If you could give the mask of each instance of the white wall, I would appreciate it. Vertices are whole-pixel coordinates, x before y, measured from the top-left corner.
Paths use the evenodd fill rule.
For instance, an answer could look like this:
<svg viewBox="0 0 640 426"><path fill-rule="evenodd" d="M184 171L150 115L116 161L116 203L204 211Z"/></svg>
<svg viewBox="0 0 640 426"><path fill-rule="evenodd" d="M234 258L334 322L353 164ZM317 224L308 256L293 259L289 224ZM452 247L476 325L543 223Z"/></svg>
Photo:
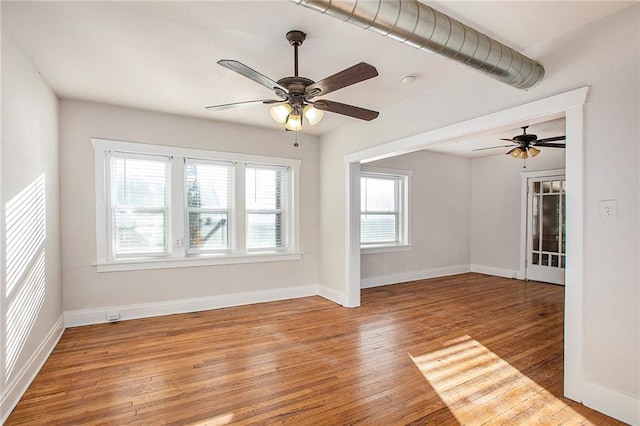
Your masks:
<svg viewBox="0 0 640 426"><path fill-rule="evenodd" d="M471 228L471 264L475 267L495 268L510 271L505 275L513 278L513 272L520 270L521 224L521 173L531 171L557 169L564 169L564 149L543 149L539 156L526 161L526 169L523 169L523 162L504 155L496 155L474 159L471 163L471 208L470 212Z"/></svg>
<svg viewBox="0 0 640 426"><path fill-rule="evenodd" d="M637 404L640 397L639 274L638 266L639 250L639 123L639 47L640 6L634 6L566 35L552 44L541 46L528 54L546 66L547 75L540 85L527 91L518 91L475 73L466 80L447 85L383 111L377 120L341 128L321 138L321 229L335 229L339 234L323 232L321 243L322 264L321 283L341 291L345 290L345 187L344 158L345 154L504 109L587 85L592 87L586 106L585 187L585 274L583 312L583 378L585 385L591 383ZM617 199L619 214L618 222L605 224L599 219L598 200ZM606 397L596 395L597 402L605 402ZM371 33L372 45L378 36Z"/></svg>
<svg viewBox="0 0 640 426"><path fill-rule="evenodd" d="M279 289L318 284L318 149L316 136L301 135L299 148L294 148L291 134L283 131L273 131L245 126L78 101L62 100L60 115L60 143L62 206L64 303L65 311L75 311L93 308L129 306ZM94 176L93 149L90 141L91 137L155 144L295 158L301 159L301 249L304 253L301 260L245 264L118 272L96 272L96 267L91 265L96 261Z"/></svg>
<svg viewBox="0 0 640 426"><path fill-rule="evenodd" d="M59 186L58 147L58 100L10 36L2 31L2 121L0 234L2 238L2 278L0 282L0 387L2 391L0 407L0 424L6 418L54 346L63 331L62 312L62 287L60 262ZM37 221L44 216L46 225L46 234L34 235L30 232L40 228Z"/></svg>
<svg viewBox="0 0 640 426"><path fill-rule="evenodd" d="M410 207L411 225L410 232L411 250L391 253L365 254L361 256L361 276L364 286L376 284L399 282L441 274L459 272L469 265L469 242L470 180L470 160L423 151L416 152L370 163L366 166L411 170L413 174L411 178Z"/></svg>

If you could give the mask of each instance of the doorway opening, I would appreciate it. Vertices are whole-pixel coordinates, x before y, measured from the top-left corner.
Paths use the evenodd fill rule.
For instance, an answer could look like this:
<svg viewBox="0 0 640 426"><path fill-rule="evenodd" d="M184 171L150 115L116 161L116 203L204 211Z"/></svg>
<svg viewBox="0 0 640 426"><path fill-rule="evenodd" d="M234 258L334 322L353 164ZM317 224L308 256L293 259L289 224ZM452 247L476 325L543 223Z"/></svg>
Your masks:
<svg viewBox="0 0 640 426"><path fill-rule="evenodd" d="M346 245L345 280L345 306L355 307L360 305L360 174L361 164L423 149L434 143L475 133L500 131L527 124L533 120L540 122L564 117L566 121L566 180L572 190L567 195L565 204L566 214L572 219L566 226L566 267L564 354L564 396L582 402L582 299L584 267L583 227L584 223L584 108L589 88L584 87L512 108L366 149L345 156L346 196L346 215L345 238Z"/></svg>

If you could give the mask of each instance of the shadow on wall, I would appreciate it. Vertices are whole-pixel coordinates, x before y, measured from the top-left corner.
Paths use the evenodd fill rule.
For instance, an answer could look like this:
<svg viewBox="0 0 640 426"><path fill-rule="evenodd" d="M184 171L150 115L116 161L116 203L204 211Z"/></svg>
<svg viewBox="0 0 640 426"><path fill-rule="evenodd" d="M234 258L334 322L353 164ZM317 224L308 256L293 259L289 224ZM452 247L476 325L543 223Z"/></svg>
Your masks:
<svg viewBox="0 0 640 426"><path fill-rule="evenodd" d="M5 205L5 254L6 280L5 291L2 295L2 304L5 316L2 320L2 333L5 337L0 348L4 362L2 366L2 384L7 385L33 326L44 302L45 296L45 251L46 229L45 177L43 173Z"/></svg>

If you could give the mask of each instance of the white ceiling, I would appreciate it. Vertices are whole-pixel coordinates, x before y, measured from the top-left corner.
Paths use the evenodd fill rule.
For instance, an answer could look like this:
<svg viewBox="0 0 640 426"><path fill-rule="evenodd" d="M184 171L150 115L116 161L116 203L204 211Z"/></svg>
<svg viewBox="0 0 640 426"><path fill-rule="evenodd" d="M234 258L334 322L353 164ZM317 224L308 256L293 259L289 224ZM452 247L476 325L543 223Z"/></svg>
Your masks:
<svg viewBox="0 0 640 426"><path fill-rule="evenodd" d="M60 98L86 100L170 113L277 128L268 113L268 106L258 104L219 112L205 111L204 106L209 105L274 97L267 89L216 64L219 59L236 59L275 80L293 74L293 50L285 39L286 32L296 28L309 34L300 51L300 75L317 81L361 61L377 66L380 76L330 94L329 99L384 112L384 108L431 89L445 82L463 78L472 72L465 67L283 0L259 1L129 2L104 1L90 2L79 1L59 2L2 1L2 27L8 31ZM629 2L520 2L448 2L424 2L522 52L633 4ZM315 127L306 126L304 132L319 135L352 122L353 118L327 113L323 121ZM414 74L418 77L412 85L403 85L400 80L406 74Z"/></svg>

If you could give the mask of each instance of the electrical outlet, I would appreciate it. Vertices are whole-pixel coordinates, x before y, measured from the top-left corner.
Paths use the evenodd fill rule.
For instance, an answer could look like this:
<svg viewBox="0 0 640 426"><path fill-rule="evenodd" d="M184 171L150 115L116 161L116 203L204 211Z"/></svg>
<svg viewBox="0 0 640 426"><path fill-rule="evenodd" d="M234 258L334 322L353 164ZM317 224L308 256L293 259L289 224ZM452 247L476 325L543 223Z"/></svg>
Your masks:
<svg viewBox="0 0 640 426"><path fill-rule="evenodd" d="M614 200L600 200L599 205L600 217L602 221L607 222L612 222L617 220L617 202L614 198Z"/></svg>
<svg viewBox="0 0 640 426"><path fill-rule="evenodd" d="M175 247L182 247L182 237L175 237L174 242Z"/></svg>
<svg viewBox="0 0 640 426"><path fill-rule="evenodd" d="M108 322L114 322L119 320L120 318L120 313L117 311L108 311L106 315L106 318Z"/></svg>

